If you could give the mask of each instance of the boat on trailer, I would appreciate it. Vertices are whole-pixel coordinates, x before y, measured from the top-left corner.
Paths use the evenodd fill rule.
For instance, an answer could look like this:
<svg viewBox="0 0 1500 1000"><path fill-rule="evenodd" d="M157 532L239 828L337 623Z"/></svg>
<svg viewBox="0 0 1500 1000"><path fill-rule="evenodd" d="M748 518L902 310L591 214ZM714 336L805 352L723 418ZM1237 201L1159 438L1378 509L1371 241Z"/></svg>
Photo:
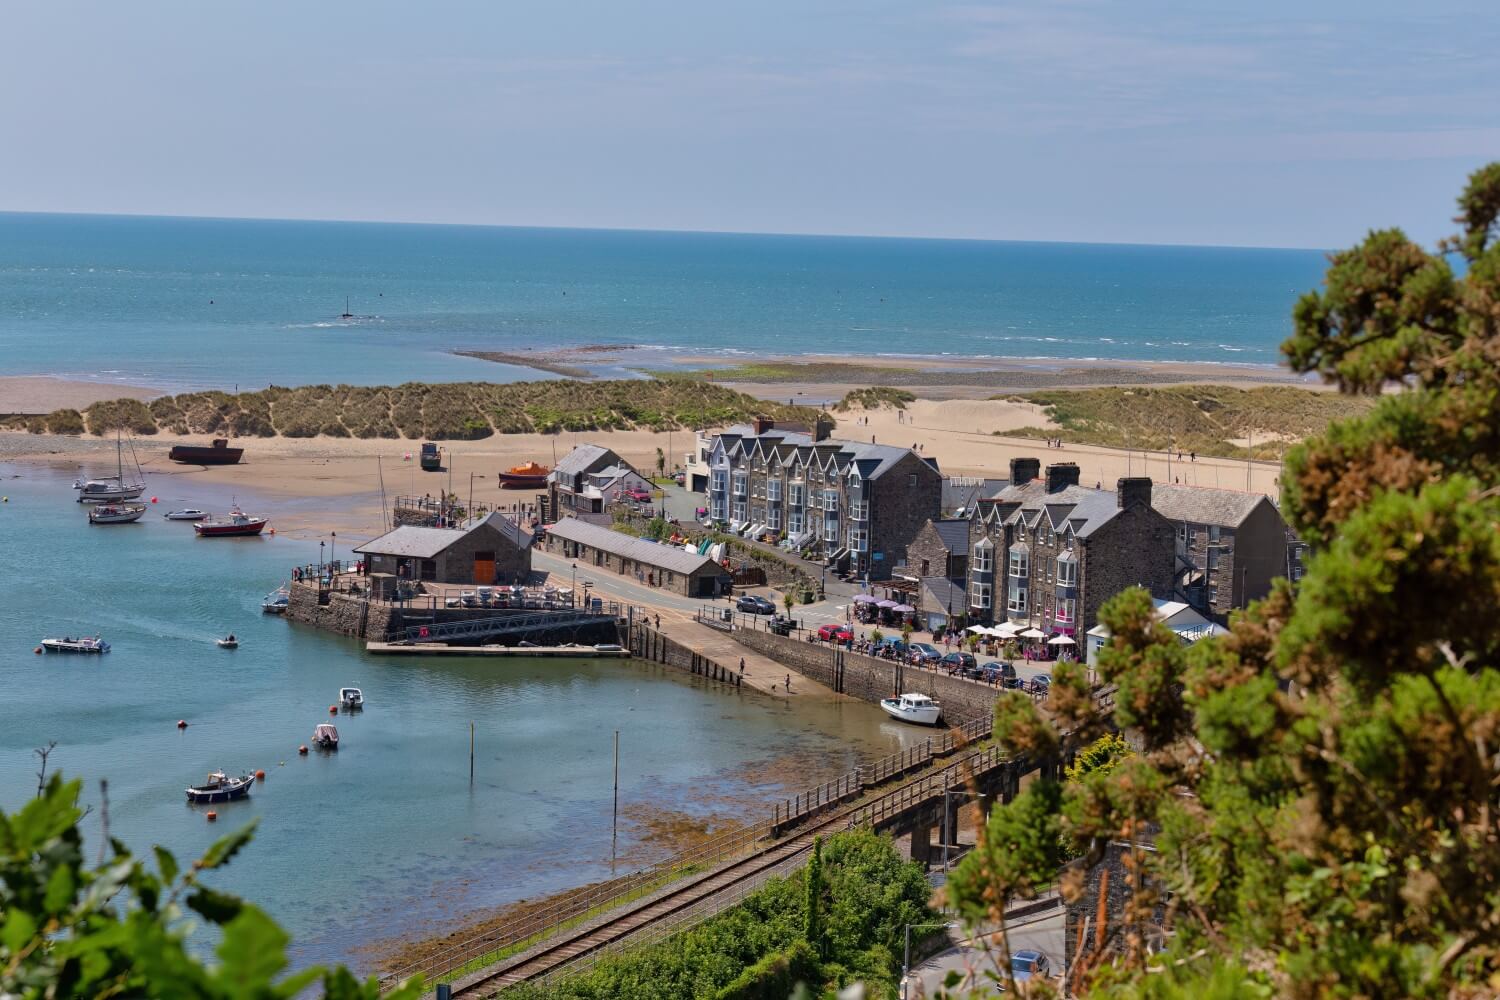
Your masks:
<svg viewBox="0 0 1500 1000"><path fill-rule="evenodd" d="M189 786L185 789L189 803L202 804L232 801L248 797L253 780L251 775L243 775L237 778L230 778L222 771L216 771L209 774L206 784L199 786Z"/></svg>
<svg viewBox="0 0 1500 1000"><path fill-rule="evenodd" d="M887 714L898 720L914 724L932 726L939 722L941 715L941 704L926 695L918 693L904 693L897 697L882 699L879 705Z"/></svg>
<svg viewBox="0 0 1500 1000"><path fill-rule="evenodd" d="M41 641L41 647L48 652L75 654L102 654L110 651L110 644L97 637L79 638L68 637L62 638L47 638Z"/></svg>
<svg viewBox="0 0 1500 1000"><path fill-rule="evenodd" d="M548 475L552 471L546 466L531 461L498 474L500 489L511 489L540 488L546 485Z"/></svg>

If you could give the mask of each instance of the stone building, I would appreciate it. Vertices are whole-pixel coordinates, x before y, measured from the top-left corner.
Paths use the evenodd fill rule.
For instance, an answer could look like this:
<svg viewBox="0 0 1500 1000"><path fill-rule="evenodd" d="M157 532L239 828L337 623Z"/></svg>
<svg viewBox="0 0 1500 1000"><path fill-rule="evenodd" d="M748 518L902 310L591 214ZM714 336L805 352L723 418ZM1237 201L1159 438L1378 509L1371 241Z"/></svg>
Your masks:
<svg viewBox="0 0 1500 1000"><path fill-rule="evenodd" d="M936 520L929 519L919 530L907 547L905 567L905 575L921 579L936 577L960 581L966 577L969 550L968 539L970 525L968 518L945 518Z"/></svg>
<svg viewBox="0 0 1500 1000"><path fill-rule="evenodd" d="M366 562L366 572L374 579L382 577L441 583L471 583L479 585L522 582L530 575L533 537L529 530L503 514L493 513L460 529L403 525L354 549Z"/></svg>
<svg viewBox="0 0 1500 1000"><path fill-rule="evenodd" d="M1264 494L1206 487L1162 484L1153 491L1153 505L1174 526L1176 563L1174 584L1177 597L1222 624L1231 610L1246 607L1249 602L1266 596L1275 578L1300 579L1303 545L1289 529L1276 506Z"/></svg>
<svg viewBox="0 0 1500 1000"><path fill-rule="evenodd" d="M735 425L716 436L709 452L708 508L712 519L736 534L777 540L789 550L812 554L828 565L874 580L889 579L896 564L907 560L907 547L926 521L940 517L942 478L935 462L907 448L833 439L817 441L807 435L777 429L771 420L759 419L752 425Z"/></svg>
<svg viewBox="0 0 1500 1000"><path fill-rule="evenodd" d="M1152 507L1153 485L1149 478L1121 478L1115 492L1078 486L1079 469L1073 462L1050 465L1039 479L1040 464L1035 458L1012 459L1010 484L977 508L969 524L968 611L974 621L1008 620L1077 639L1097 622L1098 609L1106 599L1131 586L1143 586L1156 596L1169 596L1173 588L1173 533L1171 525Z"/></svg>
<svg viewBox="0 0 1500 1000"><path fill-rule="evenodd" d="M707 556L689 552L679 546L651 542L570 516L546 527L545 544L547 549L583 566L598 567L691 597L713 598L731 591L732 574Z"/></svg>
<svg viewBox="0 0 1500 1000"><path fill-rule="evenodd" d="M551 520L571 514L601 513L608 503L621 497L631 490L650 491L653 487L649 481L612 450L601 446L587 444L576 447L560 460L548 477L548 510Z"/></svg>

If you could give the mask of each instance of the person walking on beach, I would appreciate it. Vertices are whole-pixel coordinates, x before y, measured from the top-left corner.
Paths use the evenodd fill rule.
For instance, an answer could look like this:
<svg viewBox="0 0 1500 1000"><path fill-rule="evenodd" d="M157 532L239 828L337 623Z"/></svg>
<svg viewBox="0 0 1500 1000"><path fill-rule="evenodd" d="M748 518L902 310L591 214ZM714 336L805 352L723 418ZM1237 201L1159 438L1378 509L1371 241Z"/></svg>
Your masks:
<svg viewBox="0 0 1500 1000"><path fill-rule="evenodd" d="M745 660L742 656L739 661L739 672L742 676L745 671L745 667L746 665Z"/></svg>
<svg viewBox="0 0 1500 1000"><path fill-rule="evenodd" d="M790 690L790 674L788 673L785 679L785 687L788 694Z"/></svg>

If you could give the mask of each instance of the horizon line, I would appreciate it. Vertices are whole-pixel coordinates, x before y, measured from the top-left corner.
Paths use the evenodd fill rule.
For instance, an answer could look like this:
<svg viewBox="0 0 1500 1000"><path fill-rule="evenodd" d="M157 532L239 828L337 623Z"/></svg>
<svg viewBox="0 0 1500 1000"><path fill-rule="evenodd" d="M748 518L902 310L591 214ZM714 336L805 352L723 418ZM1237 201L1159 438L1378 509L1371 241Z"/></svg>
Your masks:
<svg viewBox="0 0 1500 1000"><path fill-rule="evenodd" d="M1290 251L1328 253L1334 248L1278 245L1112 241L1094 240L1058 240L982 237L776 231L756 231L732 229L656 229L628 226L541 225L512 223L479 223L313 217L184 215L149 212L102 212L0 209L0 216L43 216L79 218L134 219L211 222L311 223L318 224L463 228L684 235L735 236L755 236L841 240L901 240L935 242L989 243L1177 249Z"/></svg>

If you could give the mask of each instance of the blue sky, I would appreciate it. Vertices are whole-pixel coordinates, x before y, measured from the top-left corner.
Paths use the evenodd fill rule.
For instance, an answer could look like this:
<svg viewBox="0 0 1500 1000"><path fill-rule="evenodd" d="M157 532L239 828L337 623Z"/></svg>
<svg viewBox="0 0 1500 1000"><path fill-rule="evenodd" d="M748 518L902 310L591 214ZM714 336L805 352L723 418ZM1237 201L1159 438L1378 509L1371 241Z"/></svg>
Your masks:
<svg viewBox="0 0 1500 1000"><path fill-rule="evenodd" d="M1343 247L1374 225L1400 225L1427 242L1443 234L1464 175L1500 153L1500 21L1491 2L1098 2L996 3L786 2L726 3L316 0L239 2L35 2L8 3L0 17L0 209L1241 245Z"/></svg>

